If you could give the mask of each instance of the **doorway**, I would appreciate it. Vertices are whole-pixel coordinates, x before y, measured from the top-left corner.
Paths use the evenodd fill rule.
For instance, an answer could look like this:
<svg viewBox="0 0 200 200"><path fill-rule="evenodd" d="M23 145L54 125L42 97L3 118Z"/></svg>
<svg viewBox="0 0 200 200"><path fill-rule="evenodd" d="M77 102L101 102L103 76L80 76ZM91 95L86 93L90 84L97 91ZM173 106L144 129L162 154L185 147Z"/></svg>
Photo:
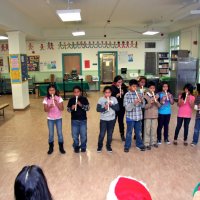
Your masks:
<svg viewBox="0 0 200 200"><path fill-rule="evenodd" d="M77 71L77 75L82 75L82 57L81 53L68 53L66 54L62 54L62 59L63 75L63 79L65 74L70 74L71 76L72 71L76 70Z"/></svg>
<svg viewBox="0 0 200 200"><path fill-rule="evenodd" d="M98 52L98 71L99 81L100 85L101 83L105 84L108 83L112 83L114 78L118 73L118 52L116 51L110 51L108 52Z"/></svg>

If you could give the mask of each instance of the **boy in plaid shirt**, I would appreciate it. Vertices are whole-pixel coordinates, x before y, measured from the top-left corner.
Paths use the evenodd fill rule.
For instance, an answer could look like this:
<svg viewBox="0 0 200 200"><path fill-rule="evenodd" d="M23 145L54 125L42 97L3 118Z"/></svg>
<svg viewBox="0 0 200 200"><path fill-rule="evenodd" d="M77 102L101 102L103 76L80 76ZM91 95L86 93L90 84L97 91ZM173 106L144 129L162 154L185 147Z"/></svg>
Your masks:
<svg viewBox="0 0 200 200"><path fill-rule="evenodd" d="M126 138L124 149L124 152L129 152L129 148L131 147L132 137L132 131L134 127L134 129L136 136L136 148L137 148L142 151L145 151L145 147L141 138L141 120L143 119L142 110L142 109L145 105L145 103L140 92L137 92L138 83L137 80L130 80L129 83L129 92L126 93L124 97L124 105L126 112L126 121L127 125Z"/></svg>

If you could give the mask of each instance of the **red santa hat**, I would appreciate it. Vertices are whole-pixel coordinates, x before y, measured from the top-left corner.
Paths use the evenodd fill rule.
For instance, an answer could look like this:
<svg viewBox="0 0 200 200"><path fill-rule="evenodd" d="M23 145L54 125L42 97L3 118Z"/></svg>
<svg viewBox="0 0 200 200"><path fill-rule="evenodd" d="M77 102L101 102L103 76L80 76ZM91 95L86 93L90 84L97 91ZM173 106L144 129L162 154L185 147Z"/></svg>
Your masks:
<svg viewBox="0 0 200 200"><path fill-rule="evenodd" d="M120 176L111 182L108 194L107 195L107 200L152 200L151 196L148 190L144 184L144 183L137 181L137 180L130 177L126 177Z"/></svg>

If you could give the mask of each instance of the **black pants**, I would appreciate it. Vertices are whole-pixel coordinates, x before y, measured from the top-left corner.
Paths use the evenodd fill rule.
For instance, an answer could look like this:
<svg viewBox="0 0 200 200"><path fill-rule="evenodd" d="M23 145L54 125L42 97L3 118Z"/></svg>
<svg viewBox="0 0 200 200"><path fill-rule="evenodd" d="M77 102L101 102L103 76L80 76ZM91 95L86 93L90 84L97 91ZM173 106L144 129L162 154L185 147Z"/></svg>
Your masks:
<svg viewBox="0 0 200 200"><path fill-rule="evenodd" d="M116 114L116 122L118 120L119 129L121 134L124 134L124 122L125 108L123 107L119 109L121 110L119 111L117 111Z"/></svg>
<svg viewBox="0 0 200 200"><path fill-rule="evenodd" d="M172 114L159 114L158 118L158 122L157 135L157 140L161 140L162 139L161 134L163 126L164 126L164 140L168 140L169 124L170 119L171 115Z"/></svg>
<svg viewBox="0 0 200 200"><path fill-rule="evenodd" d="M114 120L108 121L100 120L100 131L98 141L98 147L101 148L103 147L103 141L107 130L107 141L106 145L107 149L108 147L112 147L111 146L113 131L115 123L115 118Z"/></svg>
<svg viewBox="0 0 200 200"><path fill-rule="evenodd" d="M179 133L180 130L182 126L184 120L184 141L186 141L188 136L189 123L190 123L191 118L187 118L177 117L177 125L175 131L174 140L177 140Z"/></svg>

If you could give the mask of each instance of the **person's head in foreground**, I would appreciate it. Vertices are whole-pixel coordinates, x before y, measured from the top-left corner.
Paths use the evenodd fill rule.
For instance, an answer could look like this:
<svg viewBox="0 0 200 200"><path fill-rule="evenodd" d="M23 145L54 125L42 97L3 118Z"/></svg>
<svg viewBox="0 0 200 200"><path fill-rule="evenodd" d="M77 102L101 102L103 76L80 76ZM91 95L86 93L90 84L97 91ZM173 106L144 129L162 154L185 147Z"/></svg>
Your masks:
<svg viewBox="0 0 200 200"><path fill-rule="evenodd" d="M126 177L120 176L119 177L112 181L110 185L108 194L107 195L107 200L152 200L151 196L148 190L144 184L130 177Z"/></svg>
<svg viewBox="0 0 200 200"><path fill-rule="evenodd" d="M194 189L193 194L193 200L200 200L200 183L198 183Z"/></svg>
<svg viewBox="0 0 200 200"><path fill-rule="evenodd" d="M49 190L45 176L42 170L39 166L33 165L29 166L26 166L20 171L15 180L14 189L15 199L18 200L51 200L53 199Z"/></svg>

